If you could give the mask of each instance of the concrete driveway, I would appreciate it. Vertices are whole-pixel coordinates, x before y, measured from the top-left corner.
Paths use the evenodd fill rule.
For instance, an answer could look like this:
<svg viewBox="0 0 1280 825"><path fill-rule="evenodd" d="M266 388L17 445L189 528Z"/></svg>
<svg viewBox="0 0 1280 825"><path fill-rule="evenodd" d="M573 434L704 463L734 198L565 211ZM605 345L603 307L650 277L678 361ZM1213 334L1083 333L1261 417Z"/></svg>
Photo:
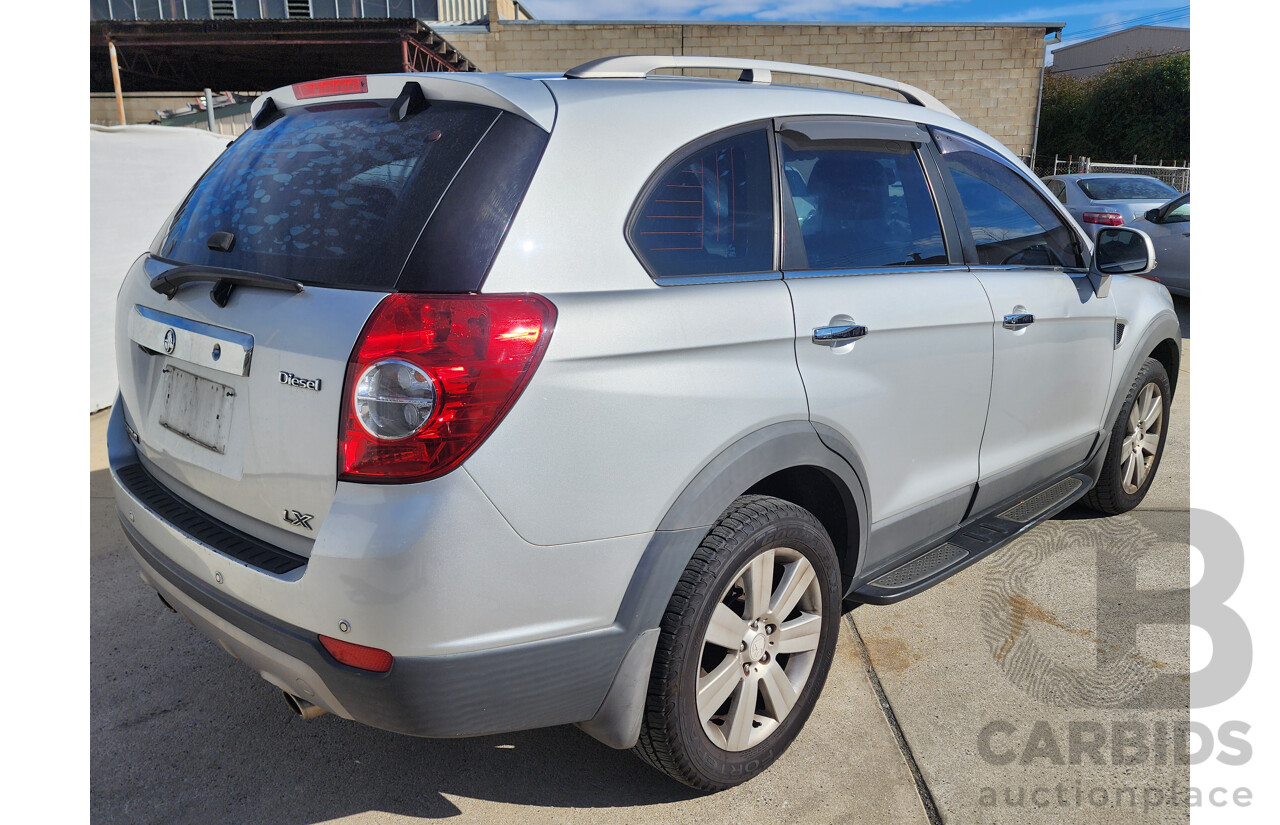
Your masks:
<svg viewBox="0 0 1280 825"><path fill-rule="evenodd" d="M164 608L135 571L116 520L103 443L106 413L91 417L91 806L95 823L400 823L451 817L460 822L796 822L1186 822L1188 808L1166 800L1188 781L1188 767L1177 760L1174 730L1188 715L1188 501L1189 317L1185 318L1182 372L1160 475L1141 509L1110 520L1071 510L951 580L897 606L859 608L847 617L827 686L801 738L772 769L743 787L715 795L698 794L655 773L630 754L611 750L571 727L465 740L420 740L379 731L329 716L305 723L290 715L277 691Z"/></svg>

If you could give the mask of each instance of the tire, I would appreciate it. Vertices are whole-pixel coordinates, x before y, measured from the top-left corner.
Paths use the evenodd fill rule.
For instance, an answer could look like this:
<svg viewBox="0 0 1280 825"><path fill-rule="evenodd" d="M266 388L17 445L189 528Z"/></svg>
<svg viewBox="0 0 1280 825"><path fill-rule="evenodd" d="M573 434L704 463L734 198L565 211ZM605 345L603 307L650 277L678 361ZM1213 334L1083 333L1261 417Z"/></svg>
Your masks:
<svg viewBox="0 0 1280 825"><path fill-rule="evenodd" d="M1112 430L1105 460L1098 482L1082 501L1085 506L1108 515L1117 515L1133 509L1143 500L1157 472L1167 437L1169 415L1172 393L1168 376L1162 364L1154 358L1147 358L1133 381ZM1134 437L1142 438L1144 445L1139 453Z"/></svg>
<svg viewBox="0 0 1280 825"><path fill-rule="evenodd" d="M840 565L828 533L810 512L780 499L750 494L736 499L700 544L678 583L663 618L636 753L649 764L682 783L701 790L716 791L739 785L770 766L789 747L811 712L828 674L838 636L841 589ZM770 579L765 587L752 586L767 574ZM773 608L787 611L780 618Z"/></svg>

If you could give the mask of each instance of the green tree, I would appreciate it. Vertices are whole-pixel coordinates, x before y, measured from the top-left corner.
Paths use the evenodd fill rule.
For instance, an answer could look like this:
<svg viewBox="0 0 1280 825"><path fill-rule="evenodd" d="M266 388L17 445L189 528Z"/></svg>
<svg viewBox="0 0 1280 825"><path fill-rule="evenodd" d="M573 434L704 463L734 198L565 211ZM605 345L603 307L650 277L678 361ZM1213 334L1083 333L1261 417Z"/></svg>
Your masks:
<svg viewBox="0 0 1280 825"><path fill-rule="evenodd" d="M1190 157L1190 55L1185 53L1159 56L1141 55L1119 62L1093 78L1079 79L1050 74L1046 75L1041 112L1039 155L1087 155L1098 161L1126 161L1137 155L1140 160L1177 159Z"/></svg>
<svg viewBox="0 0 1280 825"><path fill-rule="evenodd" d="M1039 154L1059 155L1063 157L1087 155L1090 148L1084 132L1086 112L1089 99L1090 81L1047 72L1044 79L1040 117Z"/></svg>

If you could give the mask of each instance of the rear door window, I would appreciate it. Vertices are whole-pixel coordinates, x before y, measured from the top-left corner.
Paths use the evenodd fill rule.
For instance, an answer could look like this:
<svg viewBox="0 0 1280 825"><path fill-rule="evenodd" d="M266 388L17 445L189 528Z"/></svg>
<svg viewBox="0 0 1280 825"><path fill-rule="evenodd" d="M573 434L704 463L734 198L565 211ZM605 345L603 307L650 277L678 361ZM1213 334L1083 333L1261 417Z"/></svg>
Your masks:
<svg viewBox="0 0 1280 825"><path fill-rule="evenodd" d="M948 262L939 216L914 144L906 141L874 140L831 140L809 141L795 133L782 132L781 160L809 269L817 270L944 265Z"/></svg>
<svg viewBox="0 0 1280 825"><path fill-rule="evenodd" d="M1022 176L991 150L960 136L938 130L934 133L942 155L943 166L949 173L958 193L980 265L1080 268L1083 262L1077 239L1071 230L1041 194Z"/></svg>
<svg viewBox="0 0 1280 825"><path fill-rule="evenodd" d="M202 177L178 212L159 250L161 257L181 263L215 266L281 276L315 285L378 290L394 288L407 259L432 211L464 163L502 113L492 108L441 101L398 123L389 117L389 101L355 101L292 108L238 138ZM229 250L210 248L210 237L219 232L230 233L234 239Z"/></svg>
<svg viewBox="0 0 1280 825"><path fill-rule="evenodd" d="M636 252L654 278L727 275L769 272L774 270L774 203L768 131L761 129L739 134L690 151L661 171L633 212L628 235Z"/></svg>

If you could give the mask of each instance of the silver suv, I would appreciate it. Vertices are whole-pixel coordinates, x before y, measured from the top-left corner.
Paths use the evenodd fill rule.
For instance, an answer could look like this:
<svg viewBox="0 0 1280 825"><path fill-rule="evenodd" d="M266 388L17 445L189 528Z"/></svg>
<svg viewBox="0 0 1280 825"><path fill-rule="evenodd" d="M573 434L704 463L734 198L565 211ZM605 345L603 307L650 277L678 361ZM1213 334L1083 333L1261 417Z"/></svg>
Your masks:
<svg viewBox="0 0 1280 825"><path fill-rule="evenodd" d="M1130 228L1104 228L1094 244L1013 154L917 88L866 75L764 61L664 56L596 60L562 75L428 74L342 77L276 89L255 102L253 125L211 166L131 269L117 298L119 389L108 445L120 516L145 580L178 612L278 688L304 718L328 713L413 736L467 736L570 723L698 789L725 789L765 769L785 750L811 712L829 669L842 611L904 599L969 566L1075 501L1115 514L1141 501L1160 463L1179 357L1179 328L1166 289L1140 276L1154 265L1149 239ZM853 81L899 92L907 101L771 83L771 71ZM738 80L651 75L663 69L732 69Z"/></svg>

